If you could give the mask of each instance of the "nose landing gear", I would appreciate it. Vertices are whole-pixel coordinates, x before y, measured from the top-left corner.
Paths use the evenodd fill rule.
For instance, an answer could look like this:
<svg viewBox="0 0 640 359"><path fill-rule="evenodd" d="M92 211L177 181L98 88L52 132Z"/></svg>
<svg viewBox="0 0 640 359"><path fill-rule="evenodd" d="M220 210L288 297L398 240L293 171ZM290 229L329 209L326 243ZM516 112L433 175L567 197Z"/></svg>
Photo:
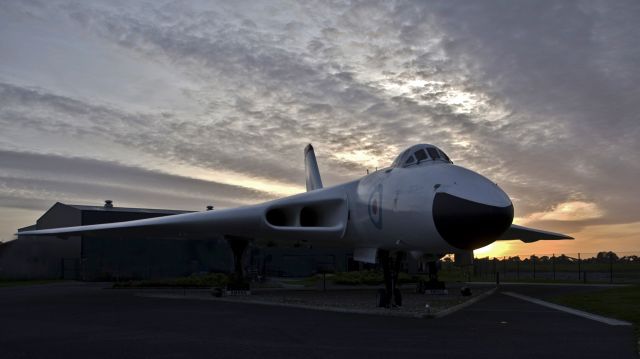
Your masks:
<svg viewBox="0 0 640 359"><path fill-rule="evenodd" d="M379 250L378 254L380 263L383 268L384 282L385 288L379 290L378 295L379 300L378 302L378 306L388 308L402 306L402 298L400 290L397 286L398 280L398 276L405 254L402 252L397 252L394 259L388 250Z"/></svg>

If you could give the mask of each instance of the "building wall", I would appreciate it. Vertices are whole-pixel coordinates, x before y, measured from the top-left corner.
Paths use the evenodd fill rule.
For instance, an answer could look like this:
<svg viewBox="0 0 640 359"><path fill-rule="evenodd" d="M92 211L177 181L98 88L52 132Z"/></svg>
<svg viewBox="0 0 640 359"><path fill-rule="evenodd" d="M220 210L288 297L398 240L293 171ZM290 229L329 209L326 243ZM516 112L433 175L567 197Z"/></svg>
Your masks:
<svg viewBox="0 0 640 359"><path fill-rule="evenodd" d="M82 224L81 219L81 211L74 208L58 202L55 204L36 221L36 229L45 229L72 226L78 226Z"/></svg>
<svg viewBox="0 0 640 359"><path fill-rule="evenodd" d="M78 237L66 239L59 239L55 237L25 237L23 236L18 239L8 242L0 246L0 278L7 279L60 279L64 276L63 262L65 258L80 258L80 240Z"/></svg>
<svg viewBox="0 0 640 359"><path fill-rule="evenodd" d="M226 241L221 241L215 238L205 240L195 239L140 238L132 237L115 238L107 236L83 236L82 243L82 256L80 262L80 278L85 280L153 279L185 276L200 272L228 272L232 265L230 251ZM113 210L83 211L82 216L82 224L86 225L126 221L164 216L169 213L120 211L115 208Z"/></svg>
<svg viewBox="0 0 640 359"><path fill-rule="evenodd" d="M252 255L250 260L254 266L260 267L260 272L268 276L304 277L324 271L335 272L346 271L348 268L349 260L353 255L353 251L348 249L338 248L332 248L312 249L300 247L288 247L284 248L276 247L267 247L265 248L256 248L252 251Z"/></svg>
<svg viewBox="0 0 640 359"><path fill-rule="evenodd" d="M184 240L141 238L116 239L101 237L88 237L83 239L83 256L81 262L81 279L86 280L157 279L184 276L202 272L229 272L232 266L231 252L226 242L215 239L205 240Z"/></svg>

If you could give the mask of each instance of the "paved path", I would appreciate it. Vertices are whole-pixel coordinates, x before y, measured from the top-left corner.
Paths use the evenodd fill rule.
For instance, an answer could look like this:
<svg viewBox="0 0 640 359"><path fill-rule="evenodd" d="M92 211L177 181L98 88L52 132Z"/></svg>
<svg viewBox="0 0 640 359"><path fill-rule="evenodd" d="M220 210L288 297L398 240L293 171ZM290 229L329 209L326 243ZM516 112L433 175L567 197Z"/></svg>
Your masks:
<svg viewBox="0 0 640 359"><path fill-rule="evenodd" d="M298 309L208 301L165 299L138 297L129 291L106 290L91 284L71 284L63 283L30 287L0 288L0 357L4 359L19 358L244 358L252 357L299 358L391 358L444 357L539 358L543 357L622 358L637 358L632 329L628 327L614 327L543 307L498 293L476 304L442 319L418 319L335 313Z"/></svg>

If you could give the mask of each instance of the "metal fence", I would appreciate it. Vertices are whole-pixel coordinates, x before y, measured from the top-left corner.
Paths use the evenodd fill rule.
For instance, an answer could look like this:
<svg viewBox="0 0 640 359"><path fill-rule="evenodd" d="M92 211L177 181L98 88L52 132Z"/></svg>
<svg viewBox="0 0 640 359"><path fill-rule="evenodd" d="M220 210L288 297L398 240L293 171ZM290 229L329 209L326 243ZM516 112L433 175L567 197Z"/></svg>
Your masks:
<svg viewBox="0 0 640 359"><path fill-rule="evenodd" d="M464 273L468 280L483 281L494 281L498 278L502 281L522 281L594 283L640 283L640 257L637 252L599 252L597 253L546 254L535 254L523 256L511 256L475 258L472 268L467 268ZM444 272L454 270L452 260L445 258L443 262L443 268Z"/></svg>

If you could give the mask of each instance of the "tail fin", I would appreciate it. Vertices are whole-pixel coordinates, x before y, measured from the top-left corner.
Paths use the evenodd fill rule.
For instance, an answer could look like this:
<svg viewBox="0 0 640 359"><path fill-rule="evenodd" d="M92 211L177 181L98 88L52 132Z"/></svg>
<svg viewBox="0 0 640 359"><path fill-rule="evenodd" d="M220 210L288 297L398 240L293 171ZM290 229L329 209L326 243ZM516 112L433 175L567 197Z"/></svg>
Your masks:
<svg viewBox="0 0 640 359"><path fill-rule="evenodd" d="M307 144L304 151L305 157L306 186L308 192L323 187L315 155L314 150L311 144Z"/></svg>

